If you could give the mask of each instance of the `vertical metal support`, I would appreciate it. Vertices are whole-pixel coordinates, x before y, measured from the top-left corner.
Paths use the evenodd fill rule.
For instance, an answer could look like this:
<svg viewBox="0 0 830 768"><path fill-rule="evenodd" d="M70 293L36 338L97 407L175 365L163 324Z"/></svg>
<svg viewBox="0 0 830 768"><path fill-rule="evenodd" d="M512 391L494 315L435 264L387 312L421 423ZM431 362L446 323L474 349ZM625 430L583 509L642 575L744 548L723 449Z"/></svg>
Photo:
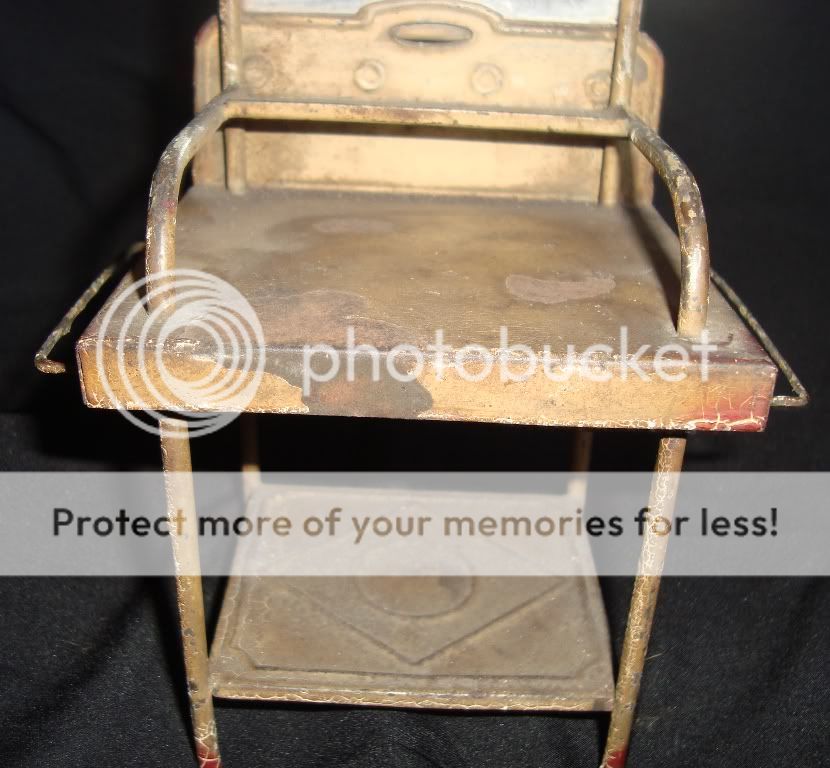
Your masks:
<svg viewBox="0 0 830 768"><path fill-rule="evenodd" d="M242 41L241 0L220 0L219 8L223 89L227 90L240 85L242 78ZM234 194L243 194L246 189L247 170L245 133L244 129L237 127L228 127L224 129L226 177L228 189Z"/></svg>
<svg viewBox="0 0 830 768"><path fill-rule="evenodd" d="M173 419L160 420L161 444L167 497L169 526L176 572L177 600L196 754L200 768L220 768L221 762L219 753L212 695L209 679L209 663L199 553L198 530L187 422Z"/></svg>
<svg viewBox="0 0 830 768"><path fill-rule="evenodd" d="M568 484L568 495L577 502L580 506L584 506L587 500L588 473L590 468L590 464L593 442L593 432L587 429L580 429L576 432L572 446L571 465L570 470L572 474Z"/></svg>
<svg viewBox="0 0 830 768"><path fill-rule="evenodd" d="M585 473L589 471L593 442L593 431L586 429L580 429L576 432L572 449L571 467L571 471L577 473Z"/></svg>
<svg viewBox="0 0 830 768"><path fill-rule="evenodd" d="M255 414L246 413L240 416L240 425L242 449L242 475L243 491L246 502L261 485L261 473L258 444L258 432Z"/></svg>
<svg viewBox="0 0 830 768"><path fill-rule="evenodd" d="M630 137L632 143L650 163L667 186L674 207L681 252L681 293L678 311L677 330L679 335L689 338L701 338L707 324L711 270L708 233L705 213L699 188L692 174L675 152L651 129L636 118L632 118Z"/></svg>
<svg viewBox="0 0 830 768"><path fill-rule="evenodd" d="M601 768L623 768L626 759L646 654L650 637L665 558L669 528L673 516L679 478L686 446L685 438L664 438L660 443L650 494L647 521L629 613L620 664L610 727Z"/></svg>
<svg viewBox="0 0 830 768"><path fill-rule="evenodd" d="M611 77L611 85L609 106L628 108L632 92L642 10L642 0L620 0L617 34ZM604 150L602 171L600 183L599 202L605 205L613 205L619 201L621 194L622 172L622 155L626 142L612 141L607 144Z"/></svg>

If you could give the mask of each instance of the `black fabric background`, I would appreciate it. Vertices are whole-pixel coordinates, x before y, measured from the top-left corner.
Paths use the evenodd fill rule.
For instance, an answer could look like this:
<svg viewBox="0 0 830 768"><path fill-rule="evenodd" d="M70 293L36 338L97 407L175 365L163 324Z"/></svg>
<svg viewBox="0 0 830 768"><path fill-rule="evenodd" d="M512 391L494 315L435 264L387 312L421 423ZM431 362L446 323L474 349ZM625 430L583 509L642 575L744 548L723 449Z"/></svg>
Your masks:
<svg viewBox="0 0 830 768"><path fill-rule="evenodd" d="M95 273L129 242L141 237L150 174L165 143L191 115L192 36L214 9L213 0L32 0L2 3L0 55L1 221L0 469L9 470L154 468L159 466L158 444L113 414L84 410L75 377L38 377L31 364L34 350ZM714 262L748 302L806 382L815 400L806 412L777 412L763 435L699 435L690 439L688 469L830 470L828 451L827 219L828 145L822 127L828 90L827 37L830 7L821 1L650 0L643 23L667 56L667 85L662 132L697 174L707 207ZM830 594L827 580L667 579L663 587L630 757L632 766L829 766ZM3 579L0 590L0 760L10 766L191 765L186 706L170 583L165 580ZM222 752L229 766L578 766L598 764L607 716L447 714L320 707L249 706L218 703ZM569 435L542 429L321 419L268 418L262 424L265 463L272 469L546 470L563 468ZM610 431L597 436L594 469L650 469L657 437ZM237 434L233 428L193 445L197 468L235 467ZM609 579L602 584L618 654L631 580ZM221 582L207 581L207 599L214 615L221 595Z"/></svg>

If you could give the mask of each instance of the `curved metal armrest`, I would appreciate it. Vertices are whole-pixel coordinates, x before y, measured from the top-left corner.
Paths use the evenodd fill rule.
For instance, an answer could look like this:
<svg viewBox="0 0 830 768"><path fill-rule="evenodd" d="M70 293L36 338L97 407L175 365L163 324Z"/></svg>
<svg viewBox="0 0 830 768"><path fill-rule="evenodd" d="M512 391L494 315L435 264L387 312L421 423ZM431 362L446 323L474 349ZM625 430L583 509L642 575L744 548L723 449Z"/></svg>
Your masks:
<svg viewBox="0 0 830 768"><path fill-rule="evenodd" d="M172 290L165 290L166 273L175 266L175 236L179 194L185 169L196 154L227 121L234 118L271 119L353 120L359 122L397 124L404 122L436 126L464 126L485 129L501 128L614 137L626 135L656 169L668 187L674 203L681 248L681 293L677 327L680 335L692 338L699 337L706 325L710 272L707 228L699 190L691 173L682 161L658 135L638 119L619 110L602 115L489 112L426 108L392 109L376 105L270 102L246 100L241 89L235 88L223 92L209 103L169 145L162 156L152 181L148 219L146 267L152 306L172 297Z"/></svg>
<svg viewBox="0 0 830 768"><path fill-rule="evenodd" d="M668 188L673 202L681 251L681 291L677 327L678 333L682 336L693 338L700 336L706 325L710 280L710 264L708 232L700 191L693 175L677 154L651 129L635 117L630 117L630 140L657 171Z"/></svg>
<svg viewBox="0 0 830 768"><path fill-rule="evenodd" d="M553 133L611 138L626 138L630 130L629 116L620 107L598 111L580 111L556 114L493 109L484 111L460 107L417 105L381 105L328 102L298 102L249 98L242 87L238 86L225 91L215 98L180 132L163 153L152 182L148 217L146 265L151 306L157 306L173 297L171 288L165 289L166 273L175 266L175 236L178 199L185 170L196 154L226 122L233 119L300 120L396 125L407 124L433 127L528 131L543 134Z"/></svg>
<svg viewBox="0 0 830 768"><path fill-rule="evenodd" d="M146 243L146 270L148 281L148 293L152 295L151 305L156 305L169 296L164 288L168 275L164 274L175 267L175 239L179 196L185 171L196 154L229 118L228 106L234 91L225 91L208 103L205 107L171 142L162 155L151 182Z"/></svg>

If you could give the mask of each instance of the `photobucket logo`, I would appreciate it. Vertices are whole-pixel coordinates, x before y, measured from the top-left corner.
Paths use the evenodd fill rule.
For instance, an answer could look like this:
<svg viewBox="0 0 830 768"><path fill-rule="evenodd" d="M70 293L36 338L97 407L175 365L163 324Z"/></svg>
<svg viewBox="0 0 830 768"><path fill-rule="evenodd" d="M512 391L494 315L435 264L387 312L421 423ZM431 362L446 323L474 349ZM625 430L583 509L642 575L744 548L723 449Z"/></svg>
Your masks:
<svg viewBox="0 0 830 768"><path fill-rule="evenodd" d="M674 343L655 347L646 343L633 351L627 326L620 327L618 347L597 343L579 351L574 344L568 344L564 355L555 355L548 344L539 352L524 344L510 344L508 328L500 327L500 346L494 350L475 343L457 349L445 343L443 330L436 330L434 342L423 349L410 344L401 344L383 353L370 344L356 344L354 326L347 329L346 348L340 351L327 344L306 345L303 349L303 395L310 396L313 383L326 383L341 375L344 359L346 382L356 381L356 360L360 357L370 360L372 381L379 382L383 373L396 381L407 383L418 380L430 364L437 380L442 381L448 369L463 380L472 383L480 382L497 373L503 383L527 381L541 374L555 382L565 382L575 377L601 383L616 378L623 380L635 377L647 382L655 377L668 382L681 382L688 377L693 354L696 358L694 368L701 381L708 381L710 356L718 347L710 342L708 332L702 334L700 342L689 347Z"/></svg>
<svg viewBox="0 0 830 768"><path fill-rule="evenodd" d="M155 274L151 284L144 278L115 297L103 318L96 345L96 362L103 385L111 402L143 403L149 400L159 406L135 411L119 409L128 420L145 431L159 435L158 421L164 411L180 412L189 422L189 437L196 437L212 433L232 422L254 398L262 379L265 363L263 330L255 311L238 290L220 278L198 270L177 269ZM116 366L106 364L104 342L109 336L108 329L117 323ZM185 354L168 354L176 347Z"/></svg>

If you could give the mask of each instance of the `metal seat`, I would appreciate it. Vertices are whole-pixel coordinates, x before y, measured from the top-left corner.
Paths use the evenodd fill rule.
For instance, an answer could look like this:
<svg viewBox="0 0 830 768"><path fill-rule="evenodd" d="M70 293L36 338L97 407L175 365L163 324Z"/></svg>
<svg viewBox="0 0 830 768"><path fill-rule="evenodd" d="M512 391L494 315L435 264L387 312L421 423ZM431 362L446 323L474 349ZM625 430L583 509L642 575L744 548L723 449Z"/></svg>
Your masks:
<svg viewBox="0 0 830 768"><path fill-rule="evenodd" d="M654 210L557 201L309 190L257 189L237 197L221 187L202 185L191 190L179 206L176 265L217 275L238 289L253 308L263 325L264 381L246 407L254 412L498 422L564 426L754 431L764 428L776 375L773 363L723 298L714 291L709 306L708 337L716 352L704 357L697 340L679 338L673 323L678 287L677 239ZM142 354L144 314L125 301L103 329L93 322L78 346L86 403L99 407L211 409L211 402L181 401L155 369L159 365L180 381L222 361L204 332L195 327L165 340L160 361ZM508 363L513 377L505 381L499 365L485 366L480 349L532 349L536 365L520 354ZM666 379L654 359L670 344L685 352L689 361ZM568 346L582 354L596 344L608 345L589 360L606 373L584 377L568 356ZM104 381L97 372L102 338L104 365L113 369L120 358L125 375ZM379 351L379 363L364 353L356 357L351 377L346 359L351 349L366 345ZM309 378L303 361L310 347L321 375ZM636 368L624 372L626 350L632 355L645 346ZM417 371L413 353L396 355L391 372L387 361L401 346L420 354ZM445 348L438 350L438 329Z"/></svg>

